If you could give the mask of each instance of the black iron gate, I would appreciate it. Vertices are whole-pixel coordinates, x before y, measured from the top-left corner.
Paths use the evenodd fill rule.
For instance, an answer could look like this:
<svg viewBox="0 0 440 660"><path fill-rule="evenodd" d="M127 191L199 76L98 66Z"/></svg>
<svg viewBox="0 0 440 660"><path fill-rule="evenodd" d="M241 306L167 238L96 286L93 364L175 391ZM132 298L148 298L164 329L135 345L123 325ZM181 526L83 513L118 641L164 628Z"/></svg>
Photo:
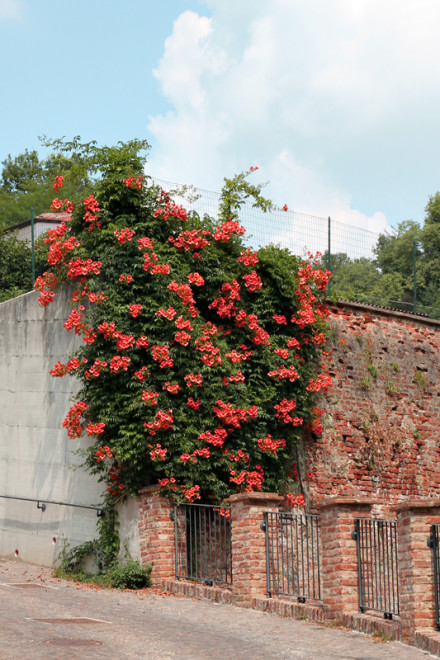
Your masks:
<svg viewBox="0 0 440 660"><path fill-rule="evenodd" d="M299 602L303 602L307 599L321 600L319 521L319 516L308 514L296 514L281 512L265 512L265 519L263 525L266 537L267 596L277 595L296 596Z"/></svg>
<svg viewBox="0 0 440 660"><path fill-rule="evenodd" d="M434 586L435 610L436 621L435 628L438 632L440 629L440 615L439 611L440 603L440 595L439 591L440 587L440 564L439 541L439 524L433 524L431 528L431 535L428 540L428 545L433 551L433 564Z"/></svg>
<svg viewBox="0 0 440 660"><path fill-rule="evenodd" d="M232 585L231 534L230 511L229 507L193 504L175 504L173 515L175 530L175 570L177 579L186 579L204 582L208 585L219 584Z"/></svg>
<svg viewBox="0 0 440 660"><path fill-rule="evenodd" d="M351 537L357 541L358 584L359 592L359 610L363 613L366 609L383 612L386 619L392 619L393 615L399 615L398 569L397 556L397 533L396 522L383 520L361 518L356 520L356 525Z"/></svg>

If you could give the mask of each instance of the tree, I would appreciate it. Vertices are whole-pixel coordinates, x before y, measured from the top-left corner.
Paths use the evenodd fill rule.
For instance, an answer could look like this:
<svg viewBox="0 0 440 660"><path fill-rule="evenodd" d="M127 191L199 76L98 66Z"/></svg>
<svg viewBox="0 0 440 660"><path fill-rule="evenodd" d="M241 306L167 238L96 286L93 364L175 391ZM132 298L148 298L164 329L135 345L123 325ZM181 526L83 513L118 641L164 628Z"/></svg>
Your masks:
<svg viewBox="0 0 440 660"><path fill-rule="evenodd" d="M396 232L392 234L385 233L380 235L373 251L375 258L350 259L344 252L331 256L332 271L331 290L333 295L361 302L377 304L409 311L414 309L415 292L418 312L425 313L434 318L440 318L440 193L436 193L429 201L425 209L426 215L423 228L416 221L409 220L399 223ZM322 257L322 263L327 264L327 254ZM416 274L416 293L414 290L414 278Z"/></svg>
<svg viewBox="0 0 440 660"><path fill-rule="evenodd" d="M79 138L69 143L70 151L61 151L66 145L62 141L42 139L43 147L54 149L45 159L41 158L36 150L27 151L14 157L10 155L2 162L2 168L0 180L0 230L30 218L32 207L35 215L49 211L53 196L53 188L54 178L58 172L63 171L64 175L64 195L69 199L77 195L86 195L92 183L92 171L94 167L87 154L75 150L75 146L79 143Z"/></svg>
<svg viewBox="0 0 440 660"><path fill-rule="evenodd" d="M31 248L28 242L19 240L14 232L0 233L0 303L32 290L33 286L32 277L32 259ZM36 255L36 274L41 275L47 267L47 249L43 242L42 244L37 244Z"/></svg>

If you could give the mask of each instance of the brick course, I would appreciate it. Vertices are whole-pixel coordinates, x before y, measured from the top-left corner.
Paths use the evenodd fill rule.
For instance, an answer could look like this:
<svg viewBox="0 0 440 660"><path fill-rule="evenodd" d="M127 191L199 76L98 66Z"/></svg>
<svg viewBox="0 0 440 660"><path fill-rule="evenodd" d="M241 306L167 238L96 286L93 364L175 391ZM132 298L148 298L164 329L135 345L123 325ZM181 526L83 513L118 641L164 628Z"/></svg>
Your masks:
<svg viewBox="0 0 440 660"><path fill-rule="evenodd" d="M321 403L325 411L323 436L307 439L303 442L304 472L314 475L304 489L311 508L318 507L322 500L330 496L374 497L383 502L374 513L379 518L396 509L395 505L406 499L428 499L440 497L440 445L438 441L440 424L440 322L391 310L383 310L353 303L345 303L330 308L330 372L335 386Z"/></svg>

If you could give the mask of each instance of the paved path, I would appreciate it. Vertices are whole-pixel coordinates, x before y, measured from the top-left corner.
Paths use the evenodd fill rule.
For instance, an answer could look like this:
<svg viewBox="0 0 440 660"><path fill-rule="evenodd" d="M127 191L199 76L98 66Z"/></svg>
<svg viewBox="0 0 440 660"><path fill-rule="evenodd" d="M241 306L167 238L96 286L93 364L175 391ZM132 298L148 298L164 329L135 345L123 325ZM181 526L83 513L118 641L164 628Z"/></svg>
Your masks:
<svg viewBox="0 0 440 660"><path fill-rule="evenodd" d="M308 660L419 660L433 657L400 643L379 642L355 632L328 628L303 621L279 618L275 615L173 596L156 591L122 592L114 590L98 590L53 578L50 570L19 563L0 560L0 660L40 660L49 658L56 660L68 658L119 660L142 658L154 659L239 660L303 659Z"/></svg>

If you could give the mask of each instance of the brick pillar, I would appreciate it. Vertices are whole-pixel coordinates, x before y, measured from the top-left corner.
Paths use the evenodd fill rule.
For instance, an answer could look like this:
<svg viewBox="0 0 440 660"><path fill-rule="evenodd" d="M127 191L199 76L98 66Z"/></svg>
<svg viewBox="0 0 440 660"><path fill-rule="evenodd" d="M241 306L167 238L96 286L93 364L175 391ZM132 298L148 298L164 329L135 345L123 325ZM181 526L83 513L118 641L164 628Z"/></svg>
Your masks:
<svg viewBox="0 0 440 660"><path fill-rule="evenodd" d="M355 527L355 518L370 517L371 505L378 502L365 498L355 498L335 497L321 503L320 508L321 562L321 589L324 611L326 619L341 619L343 612L357 612L359 608L357 551L356 542L351 535Z"/></svg>
<svg viewBox="0 0 440 660"><path fill-rule="evenodd" d="M173 510L173 506L169 499L159 495L159 486L155 485L140 490L138 498L138 525L140 540L141 563L153 563L152 584L159 584L162 579L175 579L175 557L174 522L170 519L170 515Z"/></svg>
<svg viewBox="0 0 440 660"><path fill-rule="evenodd" d="M433 568L433 551L427 544L432 524L440 523L440 500L433 500L425 502L419 500L405 502L397 506L398 559L399 581L399 596L402 627L411 639L416 629L422 627L434 628L435 623L435 610Z"/></svg>
<svg viewBox="0 0 440 660"><path fill-rule="evenodd" d="M260 526L264 519L264 511L277 511L284 498L272 493L253 492L232 495L227 501L231 506L232 563L233 582L232 586L234 602L238 605L250 608L253 598L265 596L267 591L266 578L266 554L265 535Z"/></svg>

